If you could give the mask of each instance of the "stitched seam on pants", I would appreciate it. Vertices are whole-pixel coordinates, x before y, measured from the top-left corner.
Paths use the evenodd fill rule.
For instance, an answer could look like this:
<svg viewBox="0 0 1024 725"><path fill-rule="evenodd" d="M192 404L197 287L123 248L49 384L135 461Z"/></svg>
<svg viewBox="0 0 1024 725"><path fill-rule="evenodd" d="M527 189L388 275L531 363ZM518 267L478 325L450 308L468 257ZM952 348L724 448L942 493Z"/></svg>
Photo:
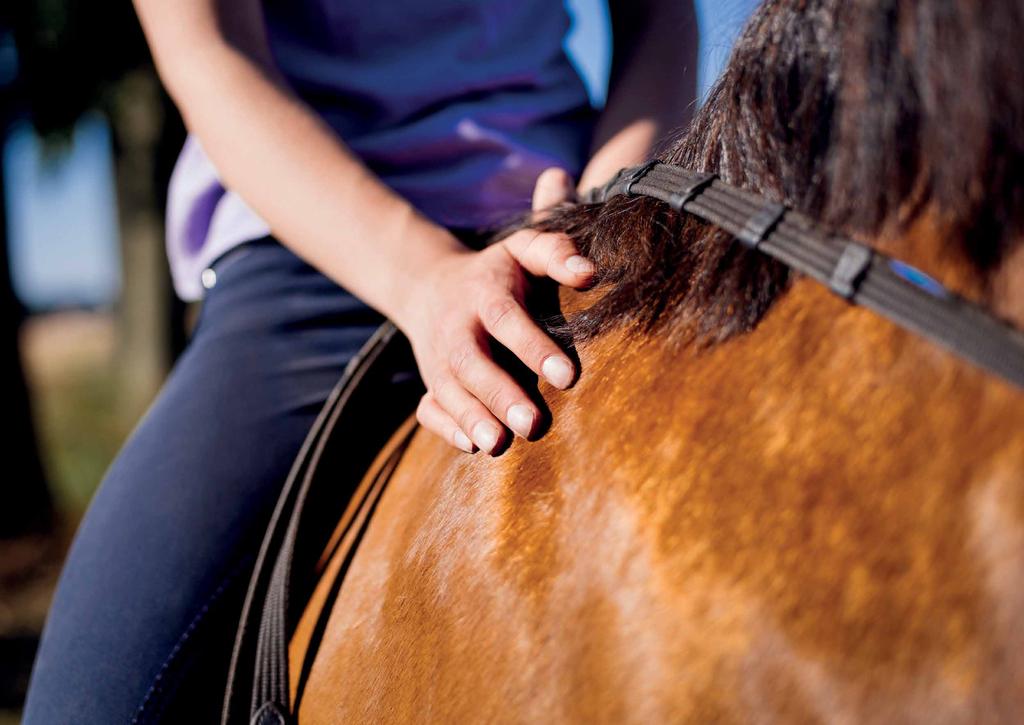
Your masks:
<svg viewBox="0 0 1024 725"><path fill-rule="evenodd" d="M156 705L158 696L162 693L164 683L173 667L179 659L182 652L211 609L215 605L229 585L233 583L245 568L252 565L252 557L244 557L222 580L220 584L208 598L181 635L164 662L131 720L132 725L140 725L147 722L148 718L153 715L152 708Z"/></svg>

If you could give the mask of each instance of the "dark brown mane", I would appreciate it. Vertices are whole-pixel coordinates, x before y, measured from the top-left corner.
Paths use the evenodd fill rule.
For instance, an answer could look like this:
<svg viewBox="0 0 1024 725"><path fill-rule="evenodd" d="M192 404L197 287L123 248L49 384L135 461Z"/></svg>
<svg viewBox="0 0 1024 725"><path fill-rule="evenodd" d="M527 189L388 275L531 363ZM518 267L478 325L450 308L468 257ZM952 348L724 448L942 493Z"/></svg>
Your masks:
<svg viewBox="0 0 1024 725"><path fill-rule="evenodd" d="M751 19L724 74L687 131L659 158L698 170L715 172L729 183L781 201L848 234L870 239L885 230L907 229L925 210L937 211L945 231L943 253L960 255L984 279L1019 239L1024 215L1024 85L1021 80L1024 4L1013 0L972 3L954 0L768 0ZM652 199L616 197L605 203L563 208L543 222L543 228L567 232L598 267L601 295L594 305L568 322L577 342L628 322L643 332L659 328L676 341L716 342L753 328L789 283L790 273L778 264L745 250L723 233L678 214Z"/></svg>

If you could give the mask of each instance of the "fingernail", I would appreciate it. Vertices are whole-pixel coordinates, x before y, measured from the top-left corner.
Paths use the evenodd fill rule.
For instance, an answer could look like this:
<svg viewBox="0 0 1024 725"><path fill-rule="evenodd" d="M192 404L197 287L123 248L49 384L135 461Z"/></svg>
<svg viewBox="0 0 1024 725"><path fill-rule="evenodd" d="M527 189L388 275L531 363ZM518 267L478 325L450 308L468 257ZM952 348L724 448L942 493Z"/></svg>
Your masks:
<svg viewBox="0 0 1024 725"><path fill-rule="evenodd" d="M473 453L475 447L471 441L461 430L457 430L453 436L455 445L462 450L468 453Z"/></svg>
<svg viewBox="0 0 1024 725"><path fill-rule="evenodd" d="M565 389L571 384L574 373L573 368L569 362L562 358L557 356L551 356L543 361L541 371L545 378L554 386L561 389Z"/></svg>
<svg viewBox="0 0 1024 725"><path fill-rule="evenodd" d="M494 424L482 422L475 425L472 432L473 440L480 449L491 454L496 447L500 433Z"/></svg>
<svg viewBox="0 0 1024 725"><path fill-rule="evenodd" d="M528 438L532 432L534 424L535 418L534 412L529 406L522 404L511 405L507 412L507 417L510 427L517 433L524 438Z"/></svg>
<svg viewBox="0 0 1024 725"><path fill-rule="evenodd" d="M565 265L571 272L581 275L588 275L593 273L595 268L591 261L580 255L573 255L566 260Z"/></svg>

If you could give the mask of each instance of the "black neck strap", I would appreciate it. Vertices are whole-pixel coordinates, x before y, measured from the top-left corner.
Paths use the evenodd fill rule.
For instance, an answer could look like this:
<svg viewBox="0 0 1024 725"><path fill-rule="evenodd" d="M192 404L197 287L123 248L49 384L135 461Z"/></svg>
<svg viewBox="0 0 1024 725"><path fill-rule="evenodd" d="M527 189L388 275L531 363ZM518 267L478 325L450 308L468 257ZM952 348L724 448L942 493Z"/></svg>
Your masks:
<svg viewBox="0 0 1024 725"><path fill-rule="evenodd" d="M853 241L829 233L803 215L753 193L734 188L710 174L691 171L678 166L653 161L637 167L623 169L605 185L591 191L586 201L599 203L619 194L652 197L729 232L748 248L754 249L821 283L852 304L862 305L964 358L1019 387L1024 389L1024 333L948 290L919 270Z"/></svg>

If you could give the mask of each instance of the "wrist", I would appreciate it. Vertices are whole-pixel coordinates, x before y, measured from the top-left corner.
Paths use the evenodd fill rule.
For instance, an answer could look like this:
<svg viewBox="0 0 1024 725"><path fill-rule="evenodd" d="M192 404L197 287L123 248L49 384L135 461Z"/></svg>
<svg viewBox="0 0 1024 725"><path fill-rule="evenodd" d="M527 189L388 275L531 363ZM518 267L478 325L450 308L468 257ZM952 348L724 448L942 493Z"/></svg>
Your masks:
<svg viewBox="0 0 1024 725"><path fill-rule="evenodd" d="M392 282L390 300L385 313L408 337L424 316L427 307L426 302L441 283L444 268L453 263L457 263L473 252L446 229L421 219L421 224L416 224L403 234L409 253L402 257L396 267Z"/></svg>

